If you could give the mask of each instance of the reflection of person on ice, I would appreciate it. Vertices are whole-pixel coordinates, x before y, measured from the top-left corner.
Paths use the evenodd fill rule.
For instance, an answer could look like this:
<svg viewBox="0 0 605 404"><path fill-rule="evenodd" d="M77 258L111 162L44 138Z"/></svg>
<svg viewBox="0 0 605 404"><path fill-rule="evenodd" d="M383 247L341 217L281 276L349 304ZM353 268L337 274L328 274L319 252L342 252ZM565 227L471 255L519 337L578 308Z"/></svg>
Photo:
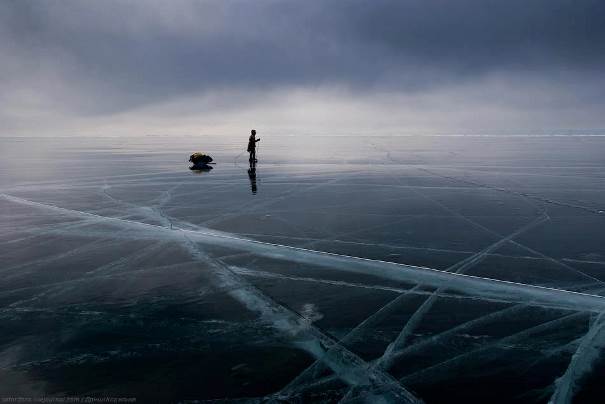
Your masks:
<svg viewBox="0 0 605 404"><path fill-rule="evenodd" d="M256 142L260 141L260 138L256 140L256 132L255 130L251 130L251 136L250 134L247 150L250 154L250 158L249 159L251 163L255 163L257 161L256 156Z"/></svg>

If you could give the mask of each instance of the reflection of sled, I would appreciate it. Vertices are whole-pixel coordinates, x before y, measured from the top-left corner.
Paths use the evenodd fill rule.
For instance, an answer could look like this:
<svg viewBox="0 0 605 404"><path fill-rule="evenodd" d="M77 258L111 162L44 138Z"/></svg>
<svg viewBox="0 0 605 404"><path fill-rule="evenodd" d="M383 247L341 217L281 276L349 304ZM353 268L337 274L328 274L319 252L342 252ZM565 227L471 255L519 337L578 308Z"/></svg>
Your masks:
<svg viewBox="0 0 605 404"><path fill-rule="evenodd" d="M213 169L213 167L205 163L196 163L198 164L194 164L188 168L191 170L200 171L209 171Z"/></svg>

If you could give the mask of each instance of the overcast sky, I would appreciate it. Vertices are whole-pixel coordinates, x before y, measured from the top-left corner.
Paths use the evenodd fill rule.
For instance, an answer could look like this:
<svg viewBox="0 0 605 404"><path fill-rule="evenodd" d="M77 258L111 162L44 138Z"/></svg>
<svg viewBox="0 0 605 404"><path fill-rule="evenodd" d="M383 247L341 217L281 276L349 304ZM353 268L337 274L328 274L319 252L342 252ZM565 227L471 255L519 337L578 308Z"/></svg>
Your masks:
<svg viewBox="0 0 605 404"><path fill-rule="evenodd" d="M224 1L56 1L0 0L0 135L117 135L239 133L253 127L264 133L367 134L460 133L540 133L565 130L580 131L605 128L605 2L600 0L504 0Z"/></svg>

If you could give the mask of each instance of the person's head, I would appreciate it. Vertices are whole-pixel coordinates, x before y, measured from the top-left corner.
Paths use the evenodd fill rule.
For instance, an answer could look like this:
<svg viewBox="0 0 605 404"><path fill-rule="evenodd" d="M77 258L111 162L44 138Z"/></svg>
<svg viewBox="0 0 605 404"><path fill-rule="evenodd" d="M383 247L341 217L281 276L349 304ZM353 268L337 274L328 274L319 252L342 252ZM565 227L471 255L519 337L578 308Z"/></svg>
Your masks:
<svg viewBox="0 0 605 404"><path fill-rule="evenodd" d="M252 129L251 131L251 135L255 136L256 134L256 130Z"/></svg>

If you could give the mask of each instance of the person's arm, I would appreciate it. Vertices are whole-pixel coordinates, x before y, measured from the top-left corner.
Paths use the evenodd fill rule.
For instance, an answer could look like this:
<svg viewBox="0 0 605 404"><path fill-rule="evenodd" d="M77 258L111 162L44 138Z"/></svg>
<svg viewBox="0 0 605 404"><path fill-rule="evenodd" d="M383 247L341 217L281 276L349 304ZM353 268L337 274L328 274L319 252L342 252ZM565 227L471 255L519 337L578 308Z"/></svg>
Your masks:
<svg viewBox="0 0 605 404"><path fill-rule="evenodd" d="M255 142L257 142L261 140L260 138L258 139L256 139Z"/></svg>

